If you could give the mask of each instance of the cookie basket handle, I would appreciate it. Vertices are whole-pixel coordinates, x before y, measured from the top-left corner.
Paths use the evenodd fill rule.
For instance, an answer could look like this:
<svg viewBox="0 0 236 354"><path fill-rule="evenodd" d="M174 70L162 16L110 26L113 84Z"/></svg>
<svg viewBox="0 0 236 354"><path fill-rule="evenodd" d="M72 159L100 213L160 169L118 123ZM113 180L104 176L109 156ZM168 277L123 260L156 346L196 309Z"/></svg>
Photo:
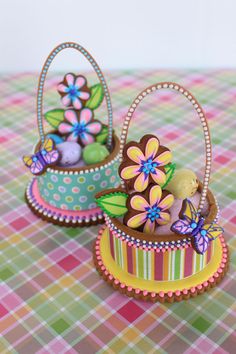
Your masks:
<svg viewBox="0 0 236 354"><path fill-rule="evenodd" d="M124 121L121 136L120 155L120 159L122 162L122 155L124 147L126 143L130 122L133 115L138 106L143 99L150 94L161 89L171 89L175 91L179 92L189 100L192 104L200 119L202 126L204 134L205 144L205 170L203 184L198 210L200 212L204 205L208 189L210 177L212 157L212 150L210 134L209 128L205 114L201 106L194 96L186 89L180 85L173 82L161 82L150 86L144 90L135 98L130 107Z"/></svg>
<svg viewBox="0 0 236 354"><path fill-rule="evenodd" d="M37 94L37 117L38 129L41 141L43 143L45 139L45 136L43 124L43 100L44 86L48 70L53 60L59 52L63 51L62 50L70 48L78 51L87 59L94 69L103 88L105 97L108 114L108 135L107 146L110 150L112 143L113 117L112 105L109 91L103 74L100 68L97 63L88 51L80 45L76 43L72 42L64 42L55 47L51 52L47 58L44 64L39 78Z"/></svg>

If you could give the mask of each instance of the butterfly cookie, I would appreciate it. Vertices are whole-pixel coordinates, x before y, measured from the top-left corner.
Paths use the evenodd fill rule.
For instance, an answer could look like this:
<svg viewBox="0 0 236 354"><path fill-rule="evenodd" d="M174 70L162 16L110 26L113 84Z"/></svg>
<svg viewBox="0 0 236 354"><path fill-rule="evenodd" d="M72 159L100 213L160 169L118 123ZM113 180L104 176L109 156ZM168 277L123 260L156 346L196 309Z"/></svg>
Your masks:
<svg viewBox="0 0 236 354"><path fill-rule="evenodd" d="M23 157L23 161L25 165L29 168L32 174L36 175L40 175L45 171L47 167L54 165L58 162L60 156L58 151L55 149L53 140L51 139L46 139L42 146L34 155L26 156Z"/></svg>
<svg viewBox="0 0 236 354"><path fill-rule="evenodd" d="M205 219L198 212L190 200L186 199L182 203L182 208L179 215L180 219L174 222L171 227L171 230L176 233L182 235L187 235L191 237L192 246L198 254L204 254L208 247L210 241L214 240L224 232L223 228L214 222L209 224L210 223L205 223Z"/></svg>

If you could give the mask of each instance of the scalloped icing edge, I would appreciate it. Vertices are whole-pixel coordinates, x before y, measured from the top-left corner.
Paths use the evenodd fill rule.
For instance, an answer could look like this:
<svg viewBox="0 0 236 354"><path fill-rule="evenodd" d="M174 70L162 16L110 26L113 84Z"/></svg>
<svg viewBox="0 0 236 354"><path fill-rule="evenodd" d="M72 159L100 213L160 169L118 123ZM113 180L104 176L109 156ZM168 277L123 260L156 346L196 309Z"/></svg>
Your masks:
<svg viewBox="0 0 236 354"><path fill-rule="evenodd" d="M103 263L100 253L100 242L103 232L106 228L104 225L100 230L97 238L94 245L94 250L93 255L94 263L98 272L106 282L116 290L118 290L120 293L139 300L164 303L165 302L171 303L175 302L179 302L183 300L187 300L203 293L209 290L217 285L224 277L227 272L229 265L229 254L228 247L225 242L223 237L221 238L221 242L223 250L223 255L220 266L217 270L208 280L201 283L194 287L188 288L181 290L177 290L174 292L170 291L166 292L161 291L158 293L131 287L121 282L117 279L108 271Z"/></svg>

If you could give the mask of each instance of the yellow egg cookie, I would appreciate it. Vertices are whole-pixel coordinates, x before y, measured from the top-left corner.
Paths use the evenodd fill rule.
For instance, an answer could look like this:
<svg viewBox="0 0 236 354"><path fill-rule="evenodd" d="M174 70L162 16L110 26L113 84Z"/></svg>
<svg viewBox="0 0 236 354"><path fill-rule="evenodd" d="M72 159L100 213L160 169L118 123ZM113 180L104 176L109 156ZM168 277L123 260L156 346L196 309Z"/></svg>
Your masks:
<svg viewBox="0 0 236 354"><path fill-rule="evenodd" d="M198 180L196 175L192 170L188 169L181 169L176 171L172 179L166 188L169 191L173 194L175 198L179 199L183 199L191 197L196 193L198 186Z"/></svg>

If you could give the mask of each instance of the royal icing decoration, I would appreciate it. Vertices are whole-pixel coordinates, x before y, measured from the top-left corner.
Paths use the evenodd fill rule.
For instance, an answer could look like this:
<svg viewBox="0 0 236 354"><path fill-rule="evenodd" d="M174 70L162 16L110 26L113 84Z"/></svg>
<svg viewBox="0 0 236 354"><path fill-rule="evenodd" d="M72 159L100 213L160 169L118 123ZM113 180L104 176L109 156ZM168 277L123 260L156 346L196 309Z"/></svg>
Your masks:
<svg viewBox="0 0 236 354"><path fill-rule="evenodd" d="M55 149L53 140L51 139L46 139L42 146L34 155L26 156L23 157L23 161L25 165L29 168L32 174L37 175L43 174L47 167L54 165L58 162L60 156L58 151Z"/></svg>
<svg viewBox="0 0 236 354"><path fill-rule="evenodd" d="M96 198L96 201L98 205L108 216L115 217L119 217L124 215L127 211L128 210L126 206L128 195L123 191L121 191L117 189L117 191L112 190L110 191L108 190L104 193L101 192Z"/></svg>
<svg viewBox="0 0 236 354"><path fill-rule="evenodd" d="M120 177L123 179L130 189L134 189L135 191L140 192L145 191L150 183L155 183L162 185L166 183L166 177L165 166L169 164L172 159L172 155L169 149L165 147L160 145L159 139L153 135L145 135L140 141L139 143L132 141L127 144L124 149L123 156L123 161L120 166L119 171Z"/></svg>
<svg viewBox="0 0 236 354"><path fill-rule="evenodd" d="M67 73L69 74L66 74L62 82L58 85L57 89L60 95L61 95L61 99L64 106L69 107L73 107L76 109L80 110L84 106L86 102L90 97L90 91L88 87L87 86L87 81L85 77L81 75L77 76L71 73Z"/></svg>
<svg viewBox="0 0 236 354"><path fill-rule="evenodd" d="M77 75L70 73L65 75L64 79L57 87L58 91L62 98L62 103L70 109L63 109L57 108L49 111L44 114L45 120L57 131L53 132L53 135L58 132L60 138L67 141L80 143L83 147L96 141L105 144L108 139L108 127L97 120L94 120L94 110L100 106L103 100L104 96L103 88L101 84L96 84L90 87L87 86L87 81L85 77L81 75Z"/></svg>
<svg viewBox="0 0 236 354"><path fill-rule="evenodd" d="M50 125L52 127L55 129L57 129L59 125L64 119L64 109L54 109L45 113L44 116L45 119Z"/></svg>
<svg viewBox="0 0 236 354"><path fill-rule="evenodd" d="M170 220L170 214L168 210L172 205L174 201L174 198L172 194L164 190L163 191L159 185L152 185L143 193L135 193L128 198L127 203L128 212L126 213L124 218L124 222L127 226L132 228L141 230L147 233L154 233L156 226L161 225L167 224Z"/></svg>
<svg viewBox="0 0 236 354"><path fill-rule="evenodd" d="M218 283L227 267L228 253L222 234L223 230L217 223L219 214L217 202L208 187L211 163L211 146L208 125L202 108L192 94L176 83L165 82L150 86L136 96L131 105L125 118L121 136L120 158L121 162L119 170L124 197L118 205L115 190L102 192L106 226L99 234L94 249L94 259L97 270L108 283L123 294L147 301L169 302L186 300L204 292ZM142 138L139 143L133 142L126 144L129 129L132 118L140 102L150 93L167 88L173 89L183 94L193 105L201 121L205 137L206 155L206 166L203 184L198 180L194 172L190 170L178 170L174 176L175 166L171 161L171 153L166 147L160 146L158 138L153 135L147 135ZM186 197L196 201L197 210ZM106 209L106 196L108 200L108 209ZM115 211L113 216L111 212L113 207ZM201 216L206 215L206 220Z"/></svg>
<svg viewBox="0 0 236 354"><path fill-rule="evenodd" d="M50 52L43 66L39 77L36 101L37 105L37 123L40 140L33 156L24 156L24 162L34 175L44 173L33 180L37 186L37 193L32 188L32 193L27 192L25 196L27 203L35 214L41 218L56 224L67 226L75 226L94 225L103 221L103 212L96 205L94 195L105 188L119 187L118 164L120 142L113 129L113 113L110 95L105 78L98 64L87 50L77 43L66 42L59 45ZM46 111L44 101L45 85L50 67L54 59L58 54L67 49L74 50L83 55L95 71L97 78L92 85L87 78L78 72L65 73L57 82L55 86L58 104ZM107 126L97 120L95 111L103 102L105 98L106 108L100 119L107 119ZM52 140L56 149L53 146L53 152L44 149L48 139ZM87 159L82 159L85 153Z"/></svg>
<svg viewBox="0 0 236 354"><path fill-rule="evenodd" d="M209 246L210 241L214 240L224 232L223 228L214 222L210 223L205 223L205 219L197 211L193 204L186 198L183 202L182 208L179 215L180 219L173 223L171 227L171 230L176 233L182 235L188 235L191 239L192 246L198 254L204 254Z"/></svg>
<svg viewBox="0 0 236 354"><path fill-rule="evenodd" d="M102 124L98 121L93 119L93 111L88 108L84 108L80 111L70 109L65 111L65 121L59 124L58 131L63 135L67 135L67 141L78 142L84 146L93 143L95 140L95 136L100 132L102 128Z"/></svg>
<svg viewBox="0 0 236 354"><path fill-rule="evenodd" d="M107 140L108 136L108 128L105 124L104 126L103 124L102 129L98 135L96 137L96 142L98 142L102 144L105 144Z"/></svg>
<svg viewBox="0 0 236 354"><path fill-rule="evenodd" d="M167 164L165 167L166 178L166 182L162 185L161 186L163 190L168 184L169 186L169 184L173 177L175 173L176 168L176 164L174 163L169 163L171 164Z"/></svg>

